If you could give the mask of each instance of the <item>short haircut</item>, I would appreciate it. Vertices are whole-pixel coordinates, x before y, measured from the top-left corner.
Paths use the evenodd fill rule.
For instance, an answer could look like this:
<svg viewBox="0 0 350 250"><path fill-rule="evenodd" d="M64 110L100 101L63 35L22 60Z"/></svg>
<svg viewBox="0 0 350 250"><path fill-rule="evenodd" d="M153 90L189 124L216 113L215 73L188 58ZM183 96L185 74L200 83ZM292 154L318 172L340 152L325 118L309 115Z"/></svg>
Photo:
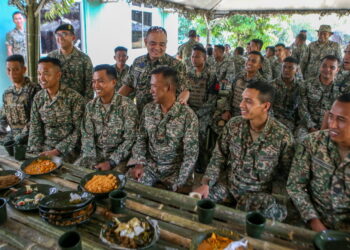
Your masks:
<svg viewBox="0 0 350 250"><path fill-rule="evenodd" d="M331 55L326 55L328 56L324 56L321 60L321 62L324 62L325 60L336 61L338 62L338 66L339 65L341 61L337 56Z"/></svg>
<svg viewBox="0 0 350 250"><path fill-rule="evenodd" d="M232 47L228 44L226 44L223 46L231 48Z"/></svg>
<svg viewBox="0 0 350 250"><path fill-rule="evenodd" d="M147 30L146 37L148 37L148 35L154 32L163 32L167 37L167 33L166 31L163 27L157 26L152 26Z"/></svg>
<svg viewBox="0 0 350 250"><path fill-rule="evenodd" d="M214 45L214 48L220 49L222 52L225 52L225 47L223 45L219 44L218 45Z"/></svg>
<svg viewBox="0 0 350 250"><path fill-rule="evenodd" d="M206 55L206 51L203 46L199 45L194 45L196 46L193 46L192 50L195 51L199 51L203 53L205 55Z"/></svg>
<svg viewBox="0 0 350 250"><path fill-rule="evenodd" d="M207 50L207 54L208 56L212 56L213 54L213 48L212 47L208 47Z"/></svg>
<svg viewBox="0 0 350 250"><path fill-rule="evenodd" d="M112 66L108 64L101 64L96 66L95 66L93 70L93 72L102 71L102 70L106 70L106 73L109 78L114 80L117 79L117 73L115 67Z"/></svg>
<svg viewBox="0 0 350 250"><path fill-rule="evenodd" d="M302 41L306 41L306 35L302 33L300 33L295 37L301 40Z"/></svg>
<svg viewBox="0 0 350 250"><path fill-rule="evenodd" d="M44 58L40 58L38 62L38 64L43 63L51 63L56 66L60 69L61 69L61 63L59 59L51 57L42 57Z"/></svg>
<svg viewBox="0 0 350 250"><path fill-rule="evenodd" d="M280 46L284 48L286 48L285 44L281 43L279 43L275 45L275 48Z"/></svg>
<svg viewBox="0 0 350 250"><path fill-rule="evenodd" d="M119 51L125 51L127 54L128 49L122 46L119 46L115 48L114 51L115 53Z"/></svg>
<svg viewBox="0 0 350 250"><path fill-rule="evenodd" d="M285 47L286 50L292 50L292 48L288 46L289 47Z"/></svg>
<svg viewBox="0 0 350 250"><path fill-rule="evenodd" d="M13 54L15 55L12 55L8 57L7 56L6 62L19 62L23 67L25 64L24 58L23 56L18 54Z"/></svg>
<svg viewBox="0 0 350 250"><path fill-rule="evenodd" d="M274 53L275 51L275 46L268 46L267 45L266 50L269 49L273 51Z"/></svg>
<svg viewBox="0 0 350 250"><path fill-rule="evenodd" d="M235 52L236 50L239 55L243 55L244 53L244 48L242 47L236 47Z"/></svg>
<svg viewBox="0 0 350 250"><path fill-rule="evenodd" d="M264 58L260 52L256 51L253 51L249 52L248 56L249 55L253 54L254 55L258 55L260 58L260 62L263 63L264 62Z"/></svg>
<svg viewBox="0 0 350 250"><path fill-rule="evenodd" d="M14 19L15 15L19 15L18 14L22 15L22 17L24 17L25 19L25 17L24 13L23 13L19 11L15 11L12 15L12 19Z"/></svg>
<svg viewBox="0 0 350 250"><path fill-rule="evenodd" d="M288 57L287 57L282 61L285 62L293 63L297 65L299 64L299 60L297 58L290 56Z"/></svg>
<svg viewBox="0 0 350 250"><path fill-rule="evenodd" d="M301 30L300 31L300 32L307 33L307 30L303 29Z"/></svg>
<svg viewBox="0 0 350 250"><path fill-rule="evenodd" d="M259 90L259 94L258 98L261 102L262 103L269 102L272 104L274 99L275 91L274 87L271 85L265 82L261 81L256 81L249 83L247 86L247 88Z"/></svg>
<svg viewBox="0 0 350 250"><path fill-rule="evenodd" d="M252 39L251 42L255 43L255 45L256 43L260 51L263 45L263 41L260 39Z"/></svg>
<svg viewBox="0 0 350 250"><path fill-rule="evenodd" d="M178 75L177 71L167 66L162 66L157 68L152 71L151 70L151 75L156 75L160 74L168 81L173 85L175 90L177 89L178 79Z"/></svg>
<svg viewBox="0 0 350 250"><path fill-rule="evenodd" d="M345 94L340 94L342 95L338 96L336 100L340 102L350 103L350 93L343 93Z"/></svg>

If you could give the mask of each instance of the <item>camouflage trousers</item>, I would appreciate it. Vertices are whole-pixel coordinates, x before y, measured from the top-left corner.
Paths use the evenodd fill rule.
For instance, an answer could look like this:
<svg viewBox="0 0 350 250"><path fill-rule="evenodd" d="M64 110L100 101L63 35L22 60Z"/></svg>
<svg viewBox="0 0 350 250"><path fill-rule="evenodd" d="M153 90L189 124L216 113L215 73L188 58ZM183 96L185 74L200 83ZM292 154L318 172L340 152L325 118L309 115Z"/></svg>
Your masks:
<svg viewBox="0 0 350 250"><path fill-rule="evenodd" d="M208 198L218 203L226 201L233 203L236 203L236 209L248 212L249 211L260 211L266 218L273 219L279 221L283 221L287 216L287 208L283 205L278 202L275 197L270 194L262 192L247 192L242 195L235 191L228 190L227 186L219 182L210 188Z"/></svg>
<svg viewBox="0 0 350 250"><path fill-rule="evenodd" d="M209 128L211 116L205 116L203 117L199 117L199 152L198 161L197 161L201 168L205 169L209 162L210 154L209 148L210 150L209 141Z"/></svg>

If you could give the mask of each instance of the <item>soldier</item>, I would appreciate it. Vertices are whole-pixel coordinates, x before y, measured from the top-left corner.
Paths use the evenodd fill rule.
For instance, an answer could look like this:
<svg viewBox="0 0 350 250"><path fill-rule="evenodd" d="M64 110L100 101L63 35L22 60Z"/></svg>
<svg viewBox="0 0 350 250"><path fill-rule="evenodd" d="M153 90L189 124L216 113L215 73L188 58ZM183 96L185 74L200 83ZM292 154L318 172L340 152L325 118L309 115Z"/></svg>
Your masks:
<svg viewBox="0 0 350 250"><path fill-rule="evenodd" d="M80 125L84 110L84 100L82 96L74 90L60 83L60 78L62 74L61 69L60 61L55 58L46 57L40 59L38 63L38 77L40 84L43 89L37 93L32 104L29 137L28 144L29 152L45 156L62 156L64 161L71 162L76 158L78 151L78 143L80 139Z"/></svg>
<svg viewBox="0 0 350 250"><path fill-rule="evenodd" d="M285 48L286 48L284 44L282 43L280 43L275 45L275 49L276 59L271 63L272 73L272 79L276 79L277 78L281 75L282 65L283 62L286 57Z"/></svg>
<svg viewBox="0 0 350 250"><path fill-rule="evenodd" d="M288 57L292 56L292 48L290 47L285 47L285 56Z"/></svg>
<svg viewBox="0 0 350 250"><path fill-rule="evenodd" d="M343 60L338 73L335 81L337 85L340 89L340 92L345 93L350 92L350 44L348 44L344 51L344 55Z"/></svg>
<svg viewBox="0 0 350 250"><path fill-rule="evenodd" d="M206 50L207 54L207 61L206 59L207 64L209 64L211 66L215 64L215 59L213 55L213 49L211 45L209 44L211 46L207 46Z"/></svg>
<svg viewBox="0 0 350 250"><path fill-rule="evenodd" d="M185 43L178 47L178 58L184 62L184 63L188 60L190 65L192 50L192 48L196 45L201 45L202 47L202 44L197 41L196 40L197 34L195 30L190 30L188 34L189 40Z"/></svg>
<svg viewBox="0 0 350 250"><path fill-rule="evenodd" d="M18 11L15 11L12 16L14 24L15 22L16 27L11 31L6 34L6 38L7 54L9 56L16 54L22 55L24 57L24 61L26 62L27 54L26 38L25 23L25 18L24 14Z"/></svg>
<svg viewBox="0 0 350 250"><path fill-rule="evenodd" d="M275 55L275 47L273 46L267 46L266 49L266 53L264 59L269 60L270 62L271 65L272 63L275 59L277 59Z"/></svg>
<svg viewBox="0 0 350 250"><path fill-rule="evenodd" d="M274 102L272 107L274 116L275 118L286 126L293 132L296 126L298 114L298 105L300 101L299 91L300 81L296 79L296 74L298 67L298 62L296 58L290 57L286 57L283 62L281 75L272 81L271 84L275 89L275 97Z"/></svg>
<svg viewBox="0 0 350 250"><path fill-rule="evenodd" d="M209 127L216 104L217 96L219 88L220 87L216 79L216 74L215 69L206 64L206 52L204 48L200 46L194 46L191 59L193 67L187 72L187 78L189 82L191 90L191 95L188 101L189 106L194 110L198 118L199 124L199 157L196 172L204 173L206 167L209 159L208 145L207 140Z"/></svg>
<svg viewBox="0 0 350 250"><path fill-rule="evenodd" d="M291 45L292 51L292 57L296 58L300 63L301 60L305 55L307 51L306 39L306 35L302 34L298 34L296 38L294 43Z"/></svg>
<svg viewBox="0 0 350 250"><path fill-rule="evenodd" d="M301 61L300 65L303 76L305 80L318 76L321 62L321 59L328 55L333 55L341 59L341 49L339 44L335 42L328 40L333 33L330 25L321 25L318 31L318 41L315 41L309 44L308 49Z"/></svg>
<svg viewBox="0 0 350 250"><path fill-rule="evenodd" d="M271 65L269 60L263 60L262 62L261 60L262 66L260 72L265 81L273 80L272 79L272 72ZM259 39L254 39L250 41L250 43L249 47L250 51L255 51L260 52L262 48L263 44L263 41Z"/></svg>
<svg viewBox="0 0 350 250"><path fill-rule="evenodd" d="M126 75L128 72L130 67L126 64L126 62L128 59L128 57L127 52L128 52L127 48L120 46L119 46L114 49L114 54L115 52L114 58L116 62L114 66L116 70L117 76L117 81L116 90L117 92L122 85L122 80Z"/></svg>
<svg viewBox="0 0 350 250"><path fill-rule="evenodd" d="M328 229L332 229L344 231L350 231L349 221L350 219L350 195L348 191L349 183L348 173L350 165L350 93L340 95L333 104L328 117L328 125L329 129L318 131L309 135L297 146L295 155L289 176L287 186L287 190L295 205L298 209L303 220L310 226L312 230L319 232Z"/></svg>
<svg viewBox="0 0 350 250"><path fill-rule="evenodd" d="M121 163L125 162L128 158L136 138L136 130L138 118L137 110L135 104L128 98L120 95L114 90L117 83L117 76L115 68L109 65L103 64L95 67L94 70L92 84L97 96L86 105L86 111L83 119L81 131L82 135L82 154L76 164L84 167L98 169L103 171L112 169ZM118 169L123 170L123 166L120 165Z"/></svg>
<svg viewBox="0 0 350 250"><path fill-rule="evenodd" d="M168 66L174 69L178 72L180 85L178 89L179 94L178 99L181 104L186 104L190 94L189 90L187 88L187 84L185 80L185 68L181 61L177 60L165 53L167 42L167 34L164 28L156 26L152 26L147 32L144 40L148 53L135 59L129 71L129 74L123 80L123 86L119 89L119 93L124 96L129 96L134 90L136 97L136 105L138 109L138 113L141 114L144 106L148 103L152 101L152 96L150 92L151 87L150 82L151 77L150 72L154 69L161 66Z"/></svg>
<svg viewBox="0 0 350 250"><path fill-rule="evenodd" d="M232 58L233 62L234 62L235 70L236 75L237 75L244 70L244 68L246 61L245 57L243 57L244 53L244 51L243 47L238 47L234 50L234 54Z"/></svg>
<svg viewBox="0 0 350 250"><path fill-rule="evenodd" d="M8 124L11 130L3 141L10 141L14 140L17 144L26 144L28 139L29 132L30 112L34 96L40 90L40 86L31 82L29 78L25 76L26 68L24 58L22 55L12 55L7 58L6 61L7 74L13 85L4 91L3 98L3 107L0 119L0 123L3 128L7 128Z"/></svg>
<svg viewBox="0 0 350 250"><path fill-rule="evenodd" d="M304 128L309 132L313 132L319 130L321 127L324 114L330 109L332 104L339 94L340 94L339 89L334 83L339 67L340 59L332 55L329 55L322 58L318 77L309 79L303 83L300 87L300 91L301 103L299 106L299 115L302 124ZM299 132L300 136L304 136L305 132Z"/></svg>
<svg viewBox="0 0 350 250"><path fill-rule="evenodd" d="M160 67L151 72L151 91L154 102L146 105L142 115L137 140L133 148L133 155L132 159L137 165L130 170L131 177L143 184L148 185L153 185L159 181L169 189L174 191L178 191L185 184L192 172L198 156L198 120L195 114L189 106L180 104L176 99L176 90L178 82L176 70L168 67Z"/></svg>
<svg viewBox="0 0 350 250"><path fill-rule="evenodd" d="M229 57L233 56L231 54L231 46L229 44L225 44L224 47L225 49L224 54Z"/></svg>
<svg viewBox="0 0 350 250"><path fill-rule="evenodd" d="M287 214L286 207L278 202L271 194L272 184L276 176L281 176L285 177L285 183L289 172L290 163L293 156L293 138L288 129L282 124L269 115L269 110L272 104L274 90L272 86L263 82L256 82L249 84L242 94L242 101L240 104L241 116L232 118L225 126L222 133L217 142L205 174L201 182L202 185L193 191L200 193L204 198L208 198L217 202L227 201L236 203L236 208L245 211L259 210L268 218L275 219L281 221L285 219Z"/></svg>
<svg viewBox="0 0 350 250"><path fill-rule="evenodd" d="M86 103L93 98L93 92L91 84L92 76L92 70L93 68L91 60L88 55L82 52L77 48L75 47L73 43L75 39L74 30L73 26L69 24L61 24L55 31L56 40L59 47L60 48L49 53L48 56L59 59L61 63L62 71L61 83L65 84L70 88L76 91L85 98Z"/></svg>
<svg viewBox="0 0 350 250"><path fill-rule="evenodd" d="M214 53L215 63L214 65L216 73L216 77L220 85L220 89L223 90L230 88L235 77L235 69L234 64L230 57L229 56L224 54L226 48L222 45L215 45L214 48Z"/></svg>

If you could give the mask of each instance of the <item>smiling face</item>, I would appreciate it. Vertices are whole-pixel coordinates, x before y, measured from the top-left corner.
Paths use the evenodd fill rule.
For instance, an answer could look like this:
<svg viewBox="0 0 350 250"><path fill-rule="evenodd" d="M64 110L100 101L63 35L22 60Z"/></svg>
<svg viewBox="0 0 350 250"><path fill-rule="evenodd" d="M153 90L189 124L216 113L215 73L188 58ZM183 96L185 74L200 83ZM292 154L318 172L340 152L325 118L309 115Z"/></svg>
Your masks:
<svg viewBox="0 0 350 250"><path fill-rule="evenodd" d="M246 64L245 63L245 68L247 72L251 72L253 73L258 71L262 66L261 61L261 57L259 55L253 54L249 54Z"/></svg>
<svg viewBox="0 0 350 250"><path fill-rule="evenodd" d="M321 81L334 81L335 78L339 70L338 60L332 60L326 59L321 63L320 70L320 77Z"/></svg>
<svg viewBox="0 0 350 250"><path fill-rule="evenodd" d="M350 144L350 103L348 102L343 102L335 101L331 109L328 117L328 121L329 133L331 140L337 143L348 145Z"/></svg>
<svg viewBox="0 0 350 250"><path fill-rule="evenodd" d="M44 89L48 89L55 88L59 83L59 81L61 76L61 72L59 68L59 67L50 62L42 62L38 64L38 70L37 70L39 82L42 88Z"/></svg>
<svg viewBox="0 0 350 250"><path fill-rule="evenodd" d="M96 71L93 73L92 84L93 88L97 96L101 97L102 98L113 96L115 89L116 84L116 80L111 77L107 75L106 70L98 70L100 71Z"/></svg>
<svg viewBox="0 0 350 250"><path fill-rule="evenodd" d="M163 56L165 54L167 45L167 38L166 34L162 31L153 31L146 37L144 41L150 58L152 60L156 60Z"/></svg>
<svg viewBox="0 0 350 250"><path fill-rule="evenodd" d="M22 14L19 13L13 16L13 21L15 24L17 28L22 29L25 21L25 19Z"/></svg>
<svg viewBox="0 0 350 250"><path fill-rule="evenodd" d="M243 91L242 96L242 100L240 104L240 107L241 115L244 119L249 120L253 120L259 118L263 116L267 113L269 108L271 104L268 102L262 103L260 99L259 98L260 91L256 89L251 88L247 88Z"/></svg>
<svg viewBox="0 0 350 250"><path fill-rule="evenodd" d="M318 32L318 41L322 43L323 43L327 42L329 38L332 34L332 33L325 31L320 31L322 32Z"/></svg>
<svg viewBox="0 0 350 250"><path fill-rule="evenodd" d="M165 102L169 95L168 94L170 86L170 84L168 83L166 78L164 78L163 74L152 74L151 79L151 88L150 92L151 92L154 103L161 104L165 103Z"/></svg>
<svg viewBox="0 0 350 250"><path fill-rule="evenodd" d="M75 35L69 31L61 30L60 30L55 33L56 41L59 47L65 50L70 48L73 47L73 43L75 39Z"/></svg>
<svg viewBox="0 0 350 250"><path fill-rule="evenodd" d="M344 70L350 70L350 44L349 44L344 51L343 66Z"/></svg>
<svg viewBox="0 0 350 250"><path fill-rule="evenodd" d="M126 51L120 51L122 50L118 51L115 54L114 58L117 64L125 65L126 62L128 58L127 53Z"/></svg>

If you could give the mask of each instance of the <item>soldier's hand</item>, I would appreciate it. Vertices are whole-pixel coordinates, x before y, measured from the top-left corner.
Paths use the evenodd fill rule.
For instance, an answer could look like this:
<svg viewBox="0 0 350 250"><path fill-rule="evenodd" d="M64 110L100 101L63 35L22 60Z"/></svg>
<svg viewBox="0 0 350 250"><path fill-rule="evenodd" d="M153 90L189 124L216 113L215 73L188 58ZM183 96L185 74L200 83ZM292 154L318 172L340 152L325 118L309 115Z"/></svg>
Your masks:
<svg viewBox="0 0 350 250"><path fill-rule="evenodd" d="M131 171L130 173L133 178L138 181L140 180L144 173L143 165L139 164L138 163L135 167L130 170Z"/></svg>
<svg viewBox="0 0 350 250"><path fill-rule="evenodd" d="M188 90L184 90L186 91L181 92L178 97L178 102L179 100L180 104L182 104L186 105L190 95L190 91Z"/></svg>
<svg viewBox="0 0 350 250"><path fill-rule="evenodd" d="M228 111L227 111L223 113L221 117L222 119L226 121L230 120L231 116L231 113Z"/></svg>
<svg viewBox="0 0 350 250"><path fill-rule="evenodd" d="M98 170L107 171L111 169L110 163L107 161L100 163L95 166L93 167Z"/></svg>
<svg viewBox="0 0 350 250"><path fill-rule="evenodd" d="M45 151L39 154L41 156L58 156L60 155L60 151L56 149L48 151Z"/></svg>
<svg viewBox="0 0 350 250"><path fill-rule="evenodd" d="M199 187L193 190L193 192L197 192L197 193L201 194L202 198L207 198L209 194L209 185L206 185L204 184Z"/></svg>
<svg viewBox="0 0 350 250"><path fill-rule="evenodd" d="M313 219L312 219L309 221L310 225L310 226L313 231L320 232L324 230L328 230L327 229L324 225L319 219L315 218Z"/></svg>

